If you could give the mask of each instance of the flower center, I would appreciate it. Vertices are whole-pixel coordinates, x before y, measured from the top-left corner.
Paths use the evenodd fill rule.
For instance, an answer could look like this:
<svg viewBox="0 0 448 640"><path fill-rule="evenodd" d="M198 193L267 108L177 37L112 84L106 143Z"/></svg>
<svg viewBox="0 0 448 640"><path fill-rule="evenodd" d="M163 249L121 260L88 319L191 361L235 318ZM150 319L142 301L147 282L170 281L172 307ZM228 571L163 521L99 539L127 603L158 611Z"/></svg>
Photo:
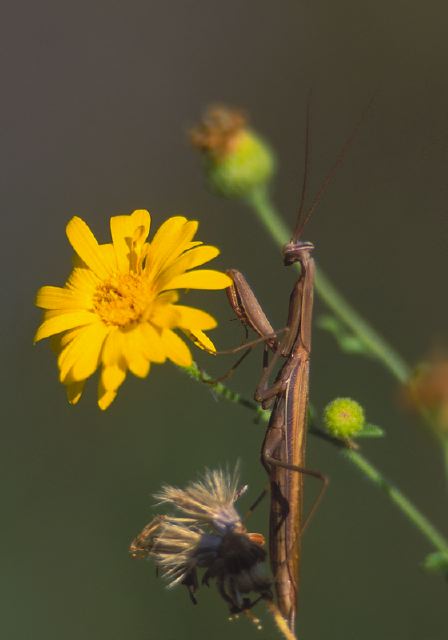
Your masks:
<svg viewBox="0 0 448 640"><path fill-rule="evenodd" d="M141 321L143 317L148 315L148 309L154 299L154 293L148 281L137 274L130 273L128 274L114 276L98 286L94 295L94 310L99 316L105 324L123 327Z"/></svg>

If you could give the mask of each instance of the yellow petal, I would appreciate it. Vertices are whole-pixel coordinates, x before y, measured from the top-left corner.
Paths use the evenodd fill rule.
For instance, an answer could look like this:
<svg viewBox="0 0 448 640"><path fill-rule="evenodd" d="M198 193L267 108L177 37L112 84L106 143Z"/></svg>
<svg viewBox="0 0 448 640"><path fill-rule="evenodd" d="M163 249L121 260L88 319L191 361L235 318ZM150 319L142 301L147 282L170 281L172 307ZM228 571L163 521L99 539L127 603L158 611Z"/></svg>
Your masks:
<svg viewBox="0 0 448 640"><path fill-rule="evenodd" d="M110 219L110 226L112 238L118 266L120 272L125 273L129 271L130 263L131 241L132 235L129 229L129 216L125 215L120 216L115 216Z"/></svg>
<svg viewBox="0 0 448 640"><path fill-rule="evenodd" d="M151 323L161 328L174 328L179 326L180 315L177 310L177 305L170 305L159 305L155 306L150 318Z"/></svg>
<svg viewBox="0 0 448 640"><path fill-rule="evenodd" d="M101 323L96 323L84 328L64 349L60 354L58 360L58 365L60 369L60 381L69 383L84 380L92 375L98 366L100 360L100 356L104 340L108 332L108 328Z"/></svg>
<svg viewBox="0 0 448 640"><path fill-rule="evenodd" d="M136 233L141 228L141 232L137 234L138 236L138 248L141 248L149 233L150 225L150 215L148 211L144 210L136 210L130 215L115 216L111 218L110 223L111 233L118 266L121 272L125 273L129 271L130 261L130 255L132 247L132 241L136 242Z"/></svg>
<svg viewBox="0 0 448 640"><path fill-rule="evenodd" d="M130 216L134 228L132 235L133 240L139 245L137 246L142 246L148 236L151 222L150 215L148 211L143 209L138 209L133 212Z"/></svg>
<svg viewBox="0 0 448 640"><path fill-rule="evenodd" d="M202 245L185 252L185 253L176 260L176 263L181 263L185 270L189 270L210 261L215 258L220 254L220 250L218 248L211 245Z"/></svg>
<svg viewBox="0 0 448 640"><path fill-rule="evenodd" d="M67 287L76 291L79 291L86 295L93 295L98 285L101 281L95 273L90 269L86 267L75 267L72 271L66 283Z"/></svg>
<svg viewBox="0 0 448 640"><path fill-rule="evenodd" d="M107 367L103 367L101 373L101 378L102 384L105 390L110 391L116 391L119 387L124 382L126 375L126 371L120 367L116 365L112 365Z"/></svg>
<svg viewBox="0 0 448 640"><path fill-rule="evenodd" d="M98 388L98 405L101 410L106 410L114 400L117 395L117 391L108 391L103 388L100 381Z"/></svg>
<svg viewBox="0 0 448 640"><path fill-rule="evenodd" d="M70 342L86 327L82 326L71 330L66 331L62 333L54 335L50 339L51 348L59 355L66 346Z"/></svg>
<svg viewBox="0 0 448 640"><path fill-rule="evenodd" d="M194 329L209 330L214 328L217 326L217 322L214 317L203 311L195 308L181 305L176 305L175 307L180 317L179 316L178 326L183 329L193 330Z"/></svg>
<svg viewBox="0 0 448 640"><path fill-rule="evenodd" d="M156 232L150 244L152 252L156 254L163 245L171 238L179 233L179 231L188 220L182 216L173 216L166 220L159 228Z"/></svg>
<svg viewBox="0 0 448 640"><path fill-rule="evenodd" d="M200 330L184 330L184 332L192 341L197 347L211 354L216 355L216 349L212 341L208 337L205 333Z"/></svg>
<svg viewBox="0 0 448 640"><path fill-rule="evenodd" d="M196 270L174 277L165 287L165 289L206 289L215 290L227 288L232 285L232 281L230 277L221 272L213 270Z"/></svg>
<svg viewBox="0 0 448 640"><path fill-rule="evenodd" d="M113 327L109 332L104 343L102 354L102 361L104 366L109 366L116 365L124 369L128 367L124 355L124 342L123 333L121 329L117 327Z"/></svg>
<svg viewBox="0 0 448 640"><path fill-rule="evenodd" d="M175 217L167 220L159 229L150 245L148 256L148 264L147 271L155 278L161 269L165 269L177 259L186 249L197 230L198 225L197 221L188 221L184 218L180 217Z"/></svg>
<svg viewBox="0 0 448 640"><path fill-rule="evenodd" d="M89 309L93 300L90 295L86 295L82 292L71 289L52 286L43 286L37 291L35 306L45 309Z"/></svg>
<svg viewBox="0 0 448 640"><path fill-rule="evenodd" d="M141 334L141 343L144 356L152 362L161 363L165 362L166 356L161 337L159 332L149 323L143 323L139 325L138 329Z"/></svg>
<svg viewBox="0 0 448 640"><path fill-rule="evenodd" d="M136 376L140 378L144 378L148 376L150 369L150 362L141 355L137 358L136 358L129 362L129 370Z"/></svg>
<svg viewBox="0 0 448 640"><path fill-rule="evenodd" d="M117 269L117 262L113 244L111 243L107 243L105 244L99 244L98 246L102 259L108 264L111 271L115 272Z"/></svg>
<svg viewBox="0 0 448 640"><path fill-rule="evenodd" d="M154 302L154 305L160 305L162 306L168 304L174 304L178 301L180 296L177 291L172 290L166 291L159 294Z"/></svg>
<svg viewBox="0 0 448 640"><path fill-rule="evenodd" d="M73 405L77 404L82 394L85 384L85 380L77 382L66 385L66 391L68 402Z"/></svg>
<svg viewBox="0 0 448 640"><path fill-rule="evenodd" d="M174 332L169 329L163 329L161 336L162 340L167 357L173 362L179 366L186 367L192 365L192 358L191 353L187 346Z"/></svg>
<svg viewBox="0 0 448 640"><path fill-rule="evenodd" d="M150 364L143 354L144 349L143 344L143 338L141 333L137 328L124 332L123 331L124 349L124 355L130 370L133 374L139 377L146 377L149 372Z"/></svg>
<svg viewBox="0 0 448 640"><path fill-rule="evenodd" d="M93 313L84 310L65 313L61 313L46 320L39 326L34 338L34 342L37 342L43 339L66 330L81 326L99 322L98 317Z"/></svg>
<svg viewBox="0 0 448 640"><path fill-rule="evenodd" d="M68 223L66 229L66 233L70 243L75 251L88 267L93 270L98 277L105 279L111 275L114 265L109 264L99 248L99 244L88 226L81 218L75 216Z"/></svg>
<svg viewBox="0 0 448 640"><path fill-rule="evenodd" d="M158 289L162 290L165 288L165 284L169 283L174 277L203 264L215 258L220 253L218 248L206 245L205 246L201 246L184 253L174 261L169 268L162 269L159 276L157 278L156 285Z"/></svg>

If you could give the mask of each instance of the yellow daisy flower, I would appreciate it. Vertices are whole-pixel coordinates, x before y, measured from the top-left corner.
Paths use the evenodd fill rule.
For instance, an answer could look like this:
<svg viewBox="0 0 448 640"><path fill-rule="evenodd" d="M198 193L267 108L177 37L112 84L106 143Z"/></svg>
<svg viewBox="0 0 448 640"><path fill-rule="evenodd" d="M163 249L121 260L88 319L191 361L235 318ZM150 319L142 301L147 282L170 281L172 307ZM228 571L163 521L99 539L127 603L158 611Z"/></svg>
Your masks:
<svg viewBox="0 0 448 640"><path fill-rule="evenodd" d="M190 366L193 357L186 343L172 330L180 329L199 347L213 352L216 348L203 331L215 328L217 321L203 310L177 304L179 297L177 289L223 289L231 284L230 278L217 270L194 269L219 255L219 249L193 240L199 223L180 216L172 217L165 221L155 234L151 242L147 242L150 226L150 214L144 210L136 210L132 214L112 217L110 221L112 243L99 244L85 222L78 217L71 218L66 229L67 237L75 252L74 268L64 287L44 286L37 292L36 305L46 311L35 336L35 342L52 336L57 355L61 382L66 386L69 403L76 404L81 396L85 381L101 366L98 394L98 406L104 410L111 404L128 371L141 378L148 376L151 362L162 363L167 359L180 366Z"/></svg>

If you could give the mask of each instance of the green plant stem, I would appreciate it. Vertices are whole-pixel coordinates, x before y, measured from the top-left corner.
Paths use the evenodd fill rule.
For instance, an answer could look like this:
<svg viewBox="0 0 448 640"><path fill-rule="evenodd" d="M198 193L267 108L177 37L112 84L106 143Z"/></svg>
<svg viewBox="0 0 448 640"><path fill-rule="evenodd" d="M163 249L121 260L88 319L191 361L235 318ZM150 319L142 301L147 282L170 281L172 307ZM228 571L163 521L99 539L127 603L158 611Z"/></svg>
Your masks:
<svg viewBox="0 0 448 640"><path fill-rule="evenodd" d="M327 441L335 445L342 455L389 497L392 502L422 534L436 550L448 553L448 541L397 487L383 477L380 471L375 468L366 458L357 451L341 446L341 442L328 437ZM195 381L205 383L218 396L228 401L256 412L257 420L266 425L269 420L270 412L264 410L254 401L247 398L240 394L233 391L221 382L213 383L213 378L204 371L199 369L194 362L190 367L180 369Z"/></svg>
<svg viewBox="0 0 448 640"><path fill-rule="evenodd" d="M238 404L255 412L262 422L266 424L269 419L270 411L264 411L258 403L245 397L241 394L234 391L222 383L213 379L208 373L200 369L194 361L190 367L178 367L191 378L196 381L205 384L210 390L214 394L234 404Z"/></svg>
<svg viewBox="0 0 448 640"><path fill-rule="evenodd" d="M317 293L334 314L352 331L365 346L371 354L381 361L397 380L403 383L408 380L410 373L410 368L395 350L369 325L337 290L319 266L316 270L315 287ZM281 247L290 239L290 233L271 200L267 188L260 188L253 191L250 196L246 197L246 201L256 213L263 224L276 243Z"/></svg>
<svg viewBox="0 0 448 640"><path fill-rule="evenodd" d="M357 451L349 449L341 450L343 456L353 464L370 480L380 489L388 495L390 499L438 551L448 552L448 542L444 537L432 524L412 503L399 489L390 482L386 480L382 474L361 454Z"/></svg>

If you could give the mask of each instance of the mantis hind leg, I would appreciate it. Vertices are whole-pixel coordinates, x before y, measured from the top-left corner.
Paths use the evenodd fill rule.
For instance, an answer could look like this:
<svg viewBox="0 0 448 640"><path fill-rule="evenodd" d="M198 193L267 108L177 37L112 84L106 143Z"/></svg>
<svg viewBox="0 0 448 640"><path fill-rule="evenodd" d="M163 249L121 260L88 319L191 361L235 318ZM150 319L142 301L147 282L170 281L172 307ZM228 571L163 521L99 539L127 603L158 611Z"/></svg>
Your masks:
<svg viewBox="0 0 448 640"><path fill-rule="evenodd" d="M264 489L261 491L259 495L246 512L244 516L244 522L248 519L263 500L266 496L268 492L268 486L270 485L266 485Z"/></svg>
<svg viewBox="0 0 448 640"><path fill-rule="evenodd" d="M212 386L231 377L235 371L249 354L254 347L262 343L265 343L265 352L269 349L268 341L271 340L287 330L287 328L283 328L250 341L236 347L224 350L210 351L206 351L212 355L229 355L238 353L244 351L242 355L224 374L216 378L211 378L205 375L201 371L201 381Z"/></svg>
<svg viewBox="0 0 448 640"><path fill-rule="evenodd" d="M310 510L305 519L301 529L301 536L316 512L327 489L329 484L329 478L319 471L286 463L279 460L264 452L263 457L265 463L277 467L303 474L317 479L322 482L321 488ZM285 517L286 519L287 514L286 512ZM288 506L288 512L289 510L289 504Z"/></svg>
<svg viewBox="0 0 448 640"><path fill-rule="evenodd" d="M223 382L231 377L239 366L252 351L252 347L247 347L246 351L242 354L234 364L223 374L215 378L211 378L203 373L200 369L200 380L204 383L213 386L219 383Z"/></svg>

